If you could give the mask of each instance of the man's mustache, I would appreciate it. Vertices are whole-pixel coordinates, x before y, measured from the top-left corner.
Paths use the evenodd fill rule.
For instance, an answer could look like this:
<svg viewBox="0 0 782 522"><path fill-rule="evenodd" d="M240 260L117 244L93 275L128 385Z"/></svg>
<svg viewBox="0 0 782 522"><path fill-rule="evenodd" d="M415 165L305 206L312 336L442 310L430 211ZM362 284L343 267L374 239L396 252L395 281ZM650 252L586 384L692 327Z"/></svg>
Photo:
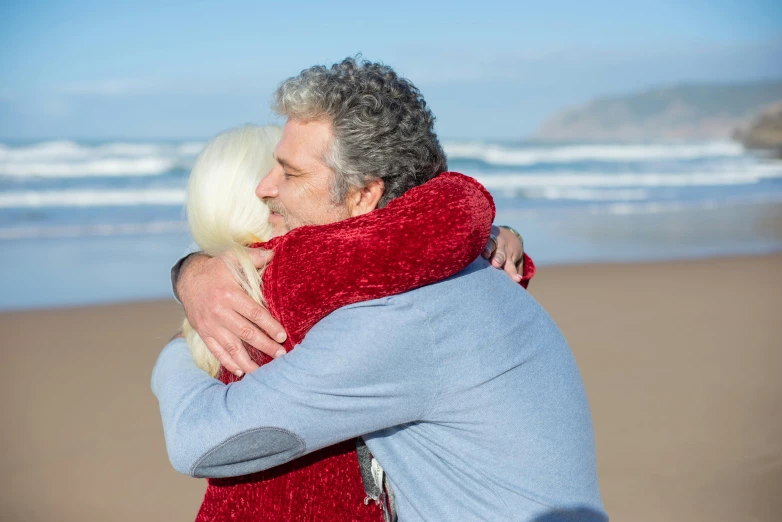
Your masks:
<svg viewBox="0 0 782 522"><path fill-rule="evenodd" d="M263 198L262 201L266 204L270 211L281 215L286 218L287 214L285 210L275 199L271 198Z"/></svg>

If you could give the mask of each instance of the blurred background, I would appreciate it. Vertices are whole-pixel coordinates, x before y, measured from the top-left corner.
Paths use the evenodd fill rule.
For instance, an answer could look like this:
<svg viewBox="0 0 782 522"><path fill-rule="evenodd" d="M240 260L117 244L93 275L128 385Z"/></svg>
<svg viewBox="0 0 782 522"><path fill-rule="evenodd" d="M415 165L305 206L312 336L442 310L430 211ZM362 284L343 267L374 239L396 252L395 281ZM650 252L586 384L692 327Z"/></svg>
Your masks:
<svg viewBox="0 0 782 522"><path fill-rule="evenodd" d="M280 81L314 64L330 64L357 53L390 65L420 88L433 111L451 169L477 177L496 197L498 223L511 225L524 235L526 249L542 269L530 289L563 327L582 368L594 411L605 504L617 520L767 520L779 513L782 470L779 387L768 372L779 368L782 220L782 3L769 0L474 2L100 2L0 1L0 311L3 363L13 377L4 383L11 397L47 366L24 413L6 406L16 431L8 429L4 462L27 470L3 501L10 520L48 520L56 507L63 519L124 520L113 507L145 520L192 519L204 484L175 476L166 463L154 400L145 387L155 355L176 327L181 313L170 301L169 268L190 243L183 211L188 171L204 143L218 132L245 123L282 123L269 109L272 93ZM123 357L100 346L113 339L145 348ZM44 502L27 502L27 489L54 483ZM125 497L113 496L96 477L119 479ZM70 308L76 306L144 301L144 306ZM71 439L39 435L65 425ZM143 511L134 500L144 496L154 506ZM84 501L85 486L105 488Z"/></svg>
<svg viewBox="0 0 782 522"><path fill-rule="evenodd" d="M762 111L782 99L782 7L773 1L717 1L701 2L455 2L395 2L391 4L296 2L139 2L120 4L97 2L4 2L0 14L0 58L4 72L0 81L0 244L3 251L0 308L11 309L169 296L165 265L180 256L189 242L182 213L188 169L205 141L222 130L247 122L278 123L268 106L277 83L314 64L329 64L361 51L367 59L385 62L415 82L431 105L452 168L479 178L497 198L499 220L522 231L529 249L541 264L693 257L775 251L782 249L782 165L764 151L747 150L737 138ZM58 252L56 263L35 253L43 244Z"/></svg>

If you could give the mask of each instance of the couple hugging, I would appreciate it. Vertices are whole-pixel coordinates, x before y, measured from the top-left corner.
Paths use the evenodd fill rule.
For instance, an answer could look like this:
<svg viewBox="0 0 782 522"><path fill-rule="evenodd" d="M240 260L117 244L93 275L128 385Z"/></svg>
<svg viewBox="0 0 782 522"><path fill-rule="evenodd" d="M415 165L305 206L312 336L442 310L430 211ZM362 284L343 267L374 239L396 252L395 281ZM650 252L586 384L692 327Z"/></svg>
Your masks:
<svg viewBox="0 0 782 522"><path fill-rule="evenodd" d="M172 269L172 281L187 316L182 333L165 346L153 370L152 388L159 401L169 459L179 472L210 479L197 521L340 521L426 520L607 521L599 495L591 415L577 366L563 336L549 316L524 289L535 270L514 230L493 226L495 208L489 193L473 179L448 171L446 158L433 129L434 118L416 87L387 66L349 58L331 67L315 66L282 83L275 95L275 110L287 118L284 128L247 126L223 133L207 144L194 165L188 188L188 216L193 236L202 251L186 257Z"/></svg>

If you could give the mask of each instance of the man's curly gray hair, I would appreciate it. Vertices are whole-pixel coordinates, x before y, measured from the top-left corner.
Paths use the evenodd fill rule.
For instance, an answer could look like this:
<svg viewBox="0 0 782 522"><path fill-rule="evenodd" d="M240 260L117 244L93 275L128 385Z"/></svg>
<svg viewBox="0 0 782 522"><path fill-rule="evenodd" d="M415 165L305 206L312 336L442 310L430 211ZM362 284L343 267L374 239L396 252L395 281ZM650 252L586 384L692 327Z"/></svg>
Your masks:
<svg viewBox="0 0 782 522"><path fill-rule="evenodd" d="M397 75L391 67L363 60L347 59L330 67L314 66L283 82L275 93L274 111L296 121L325 120L333 125L334 141L324 160L336 172L331 196L335 203L343 203L351 189L364 187L372 180L380 178L384 183L384 193L378 205L382 207L411 188L427 181L447 169L447 160L433 128L435 118L427 106L419 90L408 80Z"/></svg>

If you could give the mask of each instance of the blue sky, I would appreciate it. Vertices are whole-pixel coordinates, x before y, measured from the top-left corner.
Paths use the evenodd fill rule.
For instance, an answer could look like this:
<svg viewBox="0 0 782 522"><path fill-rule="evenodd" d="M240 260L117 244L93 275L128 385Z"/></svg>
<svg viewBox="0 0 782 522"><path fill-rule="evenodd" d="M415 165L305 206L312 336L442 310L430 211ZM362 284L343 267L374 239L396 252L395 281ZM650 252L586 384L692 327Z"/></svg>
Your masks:
<svg viewBox="0 0 782 522"><path fill-rule="evenodd" d="M598 95L622 93L655 86L694 81L748 81L782 77L782 2L710 0L636 2L551 0L543 2L456 1L330 2L14 2L0 1L0 140L67 137L94 139L133 138L205 138L221 130L247 121L266 123L275 119L268 107L273 89L283 79L315 63L331 63L358 52L392 66L418 84L438 118L438 133L445 138L520 139L532 132L545 117L565 106L582 103Z"/></svg>

